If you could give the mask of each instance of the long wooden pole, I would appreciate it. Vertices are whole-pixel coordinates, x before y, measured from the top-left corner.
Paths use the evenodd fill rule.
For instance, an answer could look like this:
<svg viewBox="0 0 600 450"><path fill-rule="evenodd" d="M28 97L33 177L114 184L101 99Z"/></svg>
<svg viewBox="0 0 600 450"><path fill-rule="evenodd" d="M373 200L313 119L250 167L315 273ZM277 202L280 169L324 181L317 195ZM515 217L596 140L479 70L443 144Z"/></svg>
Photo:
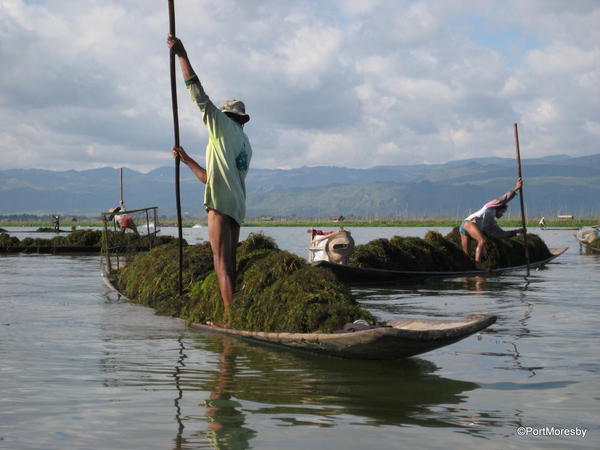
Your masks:
<svg viewBox="0 0 600 450"><path fill-rule="evenodd" d="M124 182L123 175L123 168L120 168L120 199L119 206L124 204L124 187L123 180Z"/></svg>
<svg viewBox="0 0 600 450"><path fill-rule="evenodd" d="M181 210L180 187L180 158L176 156L175 163L175 178L176 198L177 220L179 248L179 262L178 285L179 294L182 295L182 280L183 258L183 246L182 223ZM180 142L178 119L177 90L176 89L176 56L172 50L170 53L170 70L171 92L174 131L174 145L179 148ZM168 0L169 18L169 27L171 36L175 36L175 17L174 0Z"/></svg>
<svg viewBox="0 0 600 450"><path fill-rule="evenodd" d="M529 253L527 241L527 234L525 212L524 206L524 202L523 185L521 185L519 195L520 201L521 215L521 219L523 231L523 237L525 248L525 253L527 265L527 276L531 275L530 274L530 266ZM518 178L522 179L522 170L520 152L519 138L518 133L518 126L516 122L514 125L514 131L516 147L516 154L517 164Z"/></svg>

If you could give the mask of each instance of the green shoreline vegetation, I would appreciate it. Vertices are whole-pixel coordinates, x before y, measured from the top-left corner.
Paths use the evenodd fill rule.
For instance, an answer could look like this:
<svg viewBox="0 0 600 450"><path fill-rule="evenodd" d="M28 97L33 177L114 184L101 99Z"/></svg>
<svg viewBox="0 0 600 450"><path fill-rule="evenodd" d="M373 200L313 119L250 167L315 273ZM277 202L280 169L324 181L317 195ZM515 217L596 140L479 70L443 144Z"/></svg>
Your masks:
<svg viewBox="0 0 600 450"><path fill-rule="evenodd" d="M250 219L244 222L243 226L248 227L300 227L333 228L342 226L347 228L356 227L454 227L461 223L464 218L438 218L406 219L387 218L357 219L346 220L342 222L335 222L329 219L320 218L312 219L283 219L261 220ZM600 224L600 217L583 217L576 219L560 219L554 218L546 219L546 228L564 228L594 226ZM53 227L52 222L43 220L37 221L0 220L0 227ZM61 221L61 230L70 231L74 225L76 229L83 227L102 227L103 223L96 219L76 221ZM521 226L521 221L518 217L497 221L501 227L516 228ZM191 220L187 219L182 222L184 227L191 227L196 224L206 225L206 219ZM539 228L540 216L527 220L527 228ZM160 221L161 226L177 226L176 219L169 218Z"/></svg>

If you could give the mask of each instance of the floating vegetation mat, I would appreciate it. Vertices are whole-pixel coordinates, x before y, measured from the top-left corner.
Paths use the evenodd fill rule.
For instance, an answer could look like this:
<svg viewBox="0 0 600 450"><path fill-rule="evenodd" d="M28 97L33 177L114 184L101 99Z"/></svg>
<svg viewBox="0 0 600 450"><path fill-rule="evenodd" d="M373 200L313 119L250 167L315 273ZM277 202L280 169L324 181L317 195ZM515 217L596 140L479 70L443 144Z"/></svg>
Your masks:
<svg viewBox="0 0 600 450"><path fill-rule="evenodd" d="M434 231L429 231L424 238L395 236L390 239L377 239L365 244L356 246L355 252L350 259L350 264L358 267L394 270L421 271L434 271L438 272L475 270L474 253L477 244L472 240L471 247L471 255L467 256L461 249L460 242L460 235L457 227L445 237ZM481 264L487 269L516 266L526 264L524 238L520 235L509 239L501 239L488 238ZM530 262L540 261L552 256L543 240L534 234L527 234L527 240Z"/></svg>
<svg viewBox="0 0 600 450"><path fill-rule="evenodd" d="M50 239L36 238L32 238L28 237L21 240L6 233L0 233L0 253L16 253L20 252L29 253L48 253L71 252L100 252L102 245L102 232L97 230L77 230L63 236L57 236ZM111 236L111 241L116 243L117 248L127 248L136 247L145 250L149 248L149 236L144 236L140 237L132 233L125 233L108 231ZM176 239L169 236L153 236L153 246L164 244Z"/></svg>
<svg viewBox="0 0 600 450"><path fill-rule="evenodd" d="M311 266L303 259L286 251L280 250L272 239L260 234L252 233L239 247L237 253L237 287L229 314L225 313L212 261L212 254L209 243L184 247L183 285L184 295L178 297L178 252L176 246L163 246L136 256L117 274L116 287L133 301L155 308L157 312L182 318L190 322L206 322L227 323L231 328L253 331L278 332L332 332L343 328L346 323L362 319L374 324L375 318L352 298L348 287L336 280L333 274L327 270Z"/></svg>

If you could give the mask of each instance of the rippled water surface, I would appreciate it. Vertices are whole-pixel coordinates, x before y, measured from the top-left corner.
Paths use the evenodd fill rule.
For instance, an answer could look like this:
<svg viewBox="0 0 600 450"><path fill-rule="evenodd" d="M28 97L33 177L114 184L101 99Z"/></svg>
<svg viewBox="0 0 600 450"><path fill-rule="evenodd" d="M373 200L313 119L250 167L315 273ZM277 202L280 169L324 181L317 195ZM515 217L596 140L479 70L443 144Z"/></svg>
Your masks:
<svg viewBox="0 0 600 450"><path fill-rule="evenodd" d="M185 328L175 319L155 315L150 309L126 302L105 290L100 278L98 256L0 255L0 448L21 449L157 449L180 448L332 449L459 448L598 448L600 428L599 336L600 256L581 253L571 231L538 232L550 247L571 247L545 270L496 277L437 280L398 286L359 288L354 291L358 299L381 319L408 317L459 318L474 311L497 314L498 323L476 336L416 358L391 362L353 361L264 346ZM300 228L267 228L262 230L276 239L281 247L306 257L307 234ZM423 236L426 228L358 228L351 230L357 243L397 234ZM517 427L587 429L587 437L518 436ZM185 229L185 237L192 244L206 239L206 229ZM8 229L19 238L27 235L24 229ZM244 228L241 237L258 229Z"/></svg>

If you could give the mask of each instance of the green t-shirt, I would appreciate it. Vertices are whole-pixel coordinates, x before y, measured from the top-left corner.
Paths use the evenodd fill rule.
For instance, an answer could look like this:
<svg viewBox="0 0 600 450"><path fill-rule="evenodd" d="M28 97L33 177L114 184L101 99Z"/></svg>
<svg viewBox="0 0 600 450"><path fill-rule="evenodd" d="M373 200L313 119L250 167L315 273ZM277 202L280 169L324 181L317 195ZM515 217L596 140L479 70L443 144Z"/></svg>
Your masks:
<svg viewBox="0 0 600 450"><path fill-rule="evenodd" d="M206 150L206 162L207 180L204 197L204 204L207 209L213 209L232 218L241 225L245 216L245 205L246 195L245 180L252 155L252 151L249 140L241 126L216 107L205 93L198 78L195 76L185 81L189 93L200 109L203 121L208 131L209 138Z"/></svg>

